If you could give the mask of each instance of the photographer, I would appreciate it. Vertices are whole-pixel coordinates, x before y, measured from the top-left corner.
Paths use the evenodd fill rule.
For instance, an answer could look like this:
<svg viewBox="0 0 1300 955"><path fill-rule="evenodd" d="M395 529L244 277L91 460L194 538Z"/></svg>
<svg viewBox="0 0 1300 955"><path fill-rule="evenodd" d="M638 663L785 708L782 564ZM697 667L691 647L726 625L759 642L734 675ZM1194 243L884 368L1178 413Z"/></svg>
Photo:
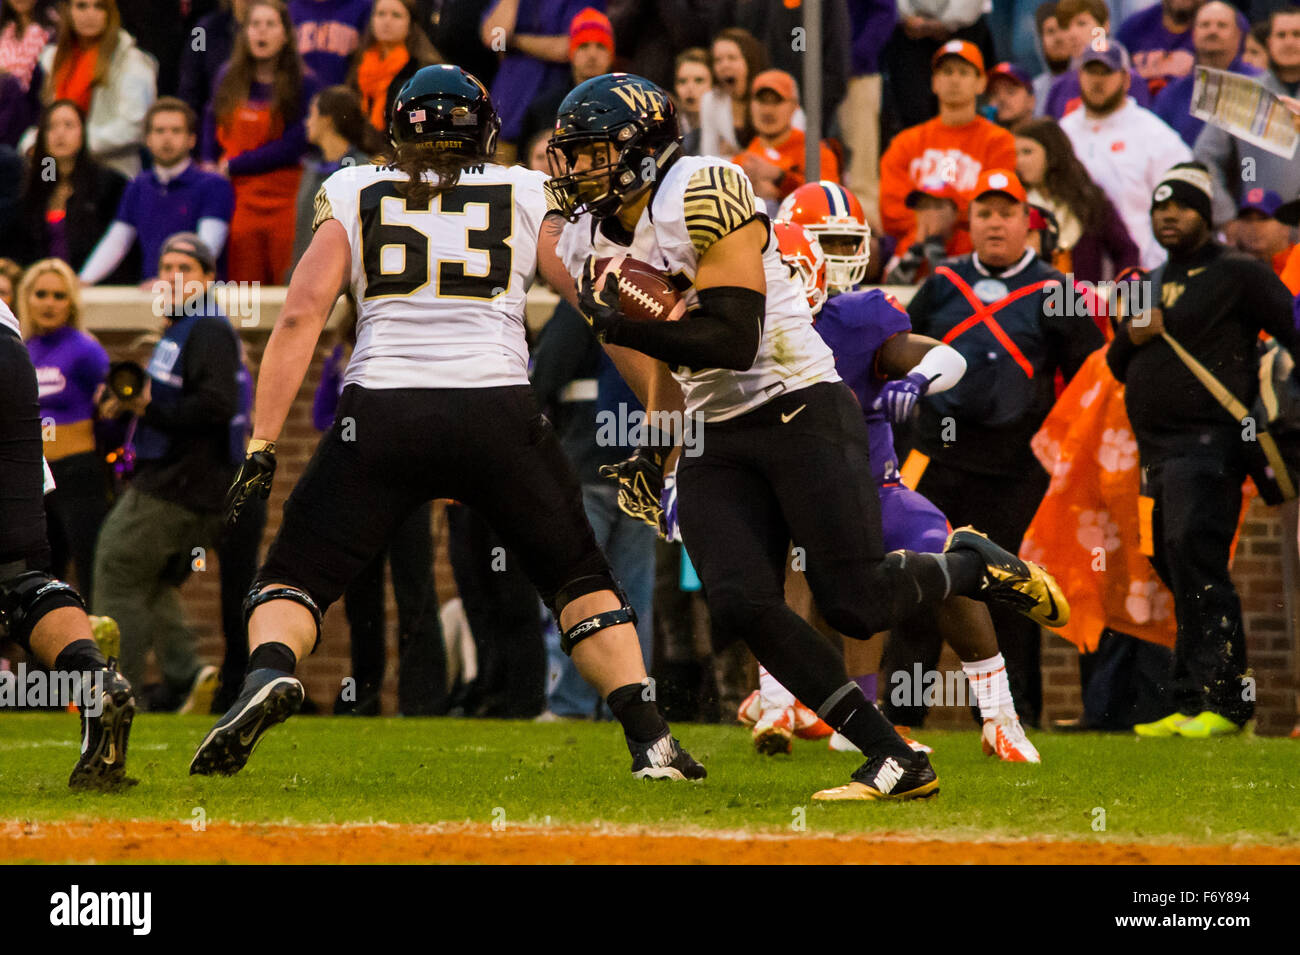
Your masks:
<svg viewBox="0 0 1300 955"><path fill-rule="evenodd" d="M232 420L238 412L239 343L235 332L207 293L215 275L215 257L195 234L179 232L164 243L155 290L167 325L149 363L144 387L129 400L105 393L100 406L101 417L114 418L126 412L137 416L135 477L104 522L96 555L95 604L101 613L114 617L122 628L121 668L133 685L141 686L150 647L155 651L164 680L149 709L207 712L217 685L217 669L198 662L195 634L185 625L178 589L191 570L206 568L206 553L217 541L223 497L236 469L232 456Z"/></svg>

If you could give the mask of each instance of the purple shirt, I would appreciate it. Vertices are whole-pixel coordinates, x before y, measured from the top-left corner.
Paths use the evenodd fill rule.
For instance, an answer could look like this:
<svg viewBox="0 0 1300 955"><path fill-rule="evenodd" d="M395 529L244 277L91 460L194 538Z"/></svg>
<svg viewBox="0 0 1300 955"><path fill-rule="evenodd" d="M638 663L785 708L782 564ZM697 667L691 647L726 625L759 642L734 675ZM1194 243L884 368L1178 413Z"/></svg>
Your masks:
<svg viewBox="0 0 1300 955"><path fill-rule="evenodd" d="M1159 93L1169 81L1189 75L1196 60L1192 42L1193 30L1190 24L1182 33L1171 33L1163 24L1162 4L1155 4L1128 17L1119 28L1115 37L1129 52L1135 69L1147 83L1152 96ZM1243 33L1248 28L1242 19Z"/></svg>
<svg viewBox="0 0 1300 955"><path fill-rule="evenodd" d="M37 375L41 416L54 419L55 424L67 424L92 419L94 415L93 396L96 389L106 378L109 366L109 358L104 348L91 336L68 325L54 331L31 338L26 344Z"/></svg>
<svg viewBox="0 0 1300 955"><path fill-rule="evenodd" d="M1170 82L1156 97L1151 110L1175 130L1189 147L1193 146L1206 122L1189 113L1195 84L1195 71L1190 74ZM1254 77L1260 75L1260 71L1246 63L1239 57L1228 67L1228 71Z"/></svg>
<svg viewBox="0 0 1300 955"><path fill-rule="evenodd" d="M518 52L509 52L502 61L490 91L492 100L501 118L500 139L509 142L517 141L528 106L536 98L558 86L572 88L571 66L567 63L549 63ZM605 0L533 0L520 4L514 34L550 36L568 34L571 21L584 8L591 7L603 13L606 6ZM496 6L496 1L487 8L482 19L486 19Z"/></svg>
<svg viewBox="0 0 1300 955"><path fill-rule="evenodd" d="M1074 100L1076 109L1081 95L1081 89L1077 69L1071 68L1059 76L1052 84L1047 96L1045 114L1059 121L1068 110L1070 103ZM1129 94L1139 105L1149 109L1153 101L1148 87L1136 70L1132 70Z"/></svg>
<svg viewBox="0 0 1300 955"><path fill-rule="evenodd" d="M910 317L879 288L840 294L828 299L813 325L834 354L837 372L853 392L862 408L867 427L873 476L877 484L896 479L898 470L891 425L883 410L875 410L871 407L887 380L876 376L875 361L878 350L893 335L911 330Z"/></svg>
<svg viewBox="0 0 1300 955"><path fill-rule="evenodd" d="M229 222L233 212L234 198L231 182L218 174L205 172L193 164L165 185L152 169L143 172L128 184L118 208L116 219L136 229L142 255L142 281L155 276L162 246L168 237L179 232L195 232L200 218L216 218ZM219 255L223 250L212 250Z"/></svg>
<svg viewBox="0 0 1300 955"><path fill-rule="evenodd" d="M316 75L324 86L345 83L351 59L357 49L370 17L373 0L291 0L288 6L290 17L294 24L298 49L305 63Z"/></svg>

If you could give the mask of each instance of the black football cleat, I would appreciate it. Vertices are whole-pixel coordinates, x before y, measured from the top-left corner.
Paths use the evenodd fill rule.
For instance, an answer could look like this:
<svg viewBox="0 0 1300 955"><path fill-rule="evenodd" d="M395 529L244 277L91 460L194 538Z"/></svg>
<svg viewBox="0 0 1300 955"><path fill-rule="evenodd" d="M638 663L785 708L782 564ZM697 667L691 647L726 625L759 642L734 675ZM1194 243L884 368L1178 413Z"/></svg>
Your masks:
<svg viewBox="0 0 1300 955"><path fill-rule="evenodd" d="M249 673L243 687L233 706L217 723L200 745L190 765L190 775L233 775L243 768L263 734L272 727L286 720L300 709L304 699L304 691L301 683L295 678L276 670L265 668Z"/></svg>
<svg viewBox="0 0 1300 955"><path fill-rule="evenodd" d="M702 780L708 775L705 767L684 751L668 730L660 737L651 743L639 743L627 738L627 743L633 757L632 772L636 779Z"/></svg>
<svg viewBox="0 0 1300 955"><path fill-rule="evenodd" d="M955 530L948 538L944 553L959 549L967 549L977 554L985 565L978 598L1007 604L1041 625L1057 629L1069 622L1070 604L1053 576L1035 563L1018 558L972 527L967 526Z"/></svg>
<svg viewBox="0 0 1300 955"><path fill-rule="evenodd" d="M939 779L925 753L915 752L910 760L890 755L879 755L870 758L852 774L849 784L816 792L811 798L821 801L861 800L884 800L899 801L928 798L939 793Z"/></svg>
<svg viewBox="0 0 1300 955"><path fill-rule="evenodd" d="M80 757L69 778L69 787L78 790L100 790L109 791L133 785L138 781L125 776L125 764L130 730L135 714L135 701L130 683L110 664L108 668L88 672L82 676L90 681L82 707ZM87 715L92 710L97 715Z"/></svg>

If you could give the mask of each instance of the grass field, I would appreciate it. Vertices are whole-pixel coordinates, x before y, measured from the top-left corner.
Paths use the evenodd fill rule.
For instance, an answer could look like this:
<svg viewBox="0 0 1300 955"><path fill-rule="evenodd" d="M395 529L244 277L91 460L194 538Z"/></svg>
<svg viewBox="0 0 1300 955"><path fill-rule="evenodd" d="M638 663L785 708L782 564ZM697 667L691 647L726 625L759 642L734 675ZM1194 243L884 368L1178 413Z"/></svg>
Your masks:
<svg viewBox="0 0 1300 955"><path fill-rule="evenodd" d="M976 732L924 732L943 784L937 799L906 804L812 802L814 790L845 782L861 757L829 752L822 743L799 743L790 757L764 758L753 753L747 730L737 726L679 726L675 732L710 771L700 784L639 782L630 777L626 750L616 726L579 723L543 724L456 720L298 718L268 734L245 771L235 778L189 777L188 760L211 721L207 717L141 716L132 733L129 769L140 785L116 794L72 794L64 784L76 754L76 719L59 714L10 714L0 719L0 858L38 858L2 836L49 824L152 819L184 833L201 817L205 826L237 824L457 824L492 831L554 827L805 835L848 834L946 840L1010 840L1300 847L1300 745L1290 740L1244 737L1200 743L1109 735L1036 735L1045 763L1039 766L1002 764L981 754Z"/></svg>

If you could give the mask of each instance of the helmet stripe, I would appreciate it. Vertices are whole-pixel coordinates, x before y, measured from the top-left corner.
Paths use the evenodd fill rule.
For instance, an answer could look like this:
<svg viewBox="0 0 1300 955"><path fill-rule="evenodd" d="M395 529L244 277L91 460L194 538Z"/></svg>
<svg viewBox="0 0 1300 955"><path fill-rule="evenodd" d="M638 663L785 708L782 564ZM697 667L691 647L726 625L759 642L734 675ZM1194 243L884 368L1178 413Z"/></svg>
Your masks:
<svg viewBox="0 0 1300 955"><path fill-rule="evenodd" d="M822 187L826 195L829 208L834 216L844 216L848 215L848 208L838 187L831 184L823 184Z"/></svg>

